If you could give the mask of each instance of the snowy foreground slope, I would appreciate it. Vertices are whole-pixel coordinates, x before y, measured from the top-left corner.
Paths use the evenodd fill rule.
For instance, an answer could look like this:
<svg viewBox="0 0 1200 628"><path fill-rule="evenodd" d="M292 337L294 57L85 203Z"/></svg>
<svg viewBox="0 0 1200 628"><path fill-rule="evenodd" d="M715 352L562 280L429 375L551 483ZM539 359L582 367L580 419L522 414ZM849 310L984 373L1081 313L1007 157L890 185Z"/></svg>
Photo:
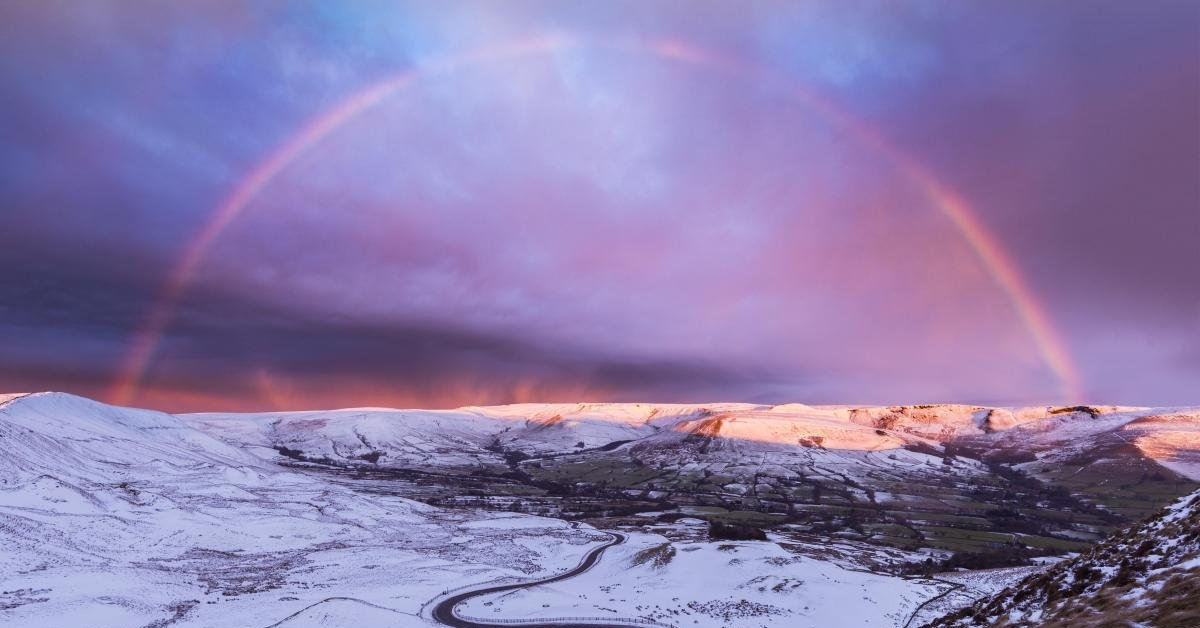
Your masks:
<svg viewBox="0 0 1200 628"><path fill-rule="evenodd" d="M1174 504L1146 522L1116 534L1077 558L1057 564L1044 572L1029 577L995 595L928 625L937 628L1002 625L1010 626L1058 628L1085 628L1095 626L1128 626L1185 627L1200 626L1200 490Z"/></svg>
<svg viewBox="0 0 1200 628"><path fill-rule="evenodd" d="M108 406L66 394L46 393L0 398L0 626L45 627L432 625L427 603L449 588L498 580L544 576L573 567L588 550L609 537L588 526L523 514L439 509L378 490L360 491L355 483L278 466L274 450L231 445L166 414ZM899 626L921 602L945 590L942 583L859 572L855 566L805 557L772 542L715 543L689 531L699 522L684 520L660 526L628 526L632 537L579 580L564 581L543 599L537 590L524 590L504 601L503 612L481 605L492 616L569 615L647 617L669 626L831 626L825 604L854 603L856 626ZM414 445L435 448L479 438L470 420L429 429L439 441ZM616 421L600 439L633 430ZM356 428L368 441L381 437L363 425ZM672 560L655 559L654 552L674 554Z"/></svg>
<svg viewBox="0 0 1200 628"><path fill-rule="evenodd" d="M702 522L684 520L668 533L675 541L654 533L633 534L627 544L614 549L611 559L579 577L561 583L478 598L463 606L464 615L483 619L508 618L532 619L548 616L580 616L645 617L671 626L788 626L890 628L903 625L921 603L948 589L945 584L930 580L916 581L855 570L790 552L780 543L742 541L711 543L701 534L688 541L685 534L689 525L703 527Z"/></svg>

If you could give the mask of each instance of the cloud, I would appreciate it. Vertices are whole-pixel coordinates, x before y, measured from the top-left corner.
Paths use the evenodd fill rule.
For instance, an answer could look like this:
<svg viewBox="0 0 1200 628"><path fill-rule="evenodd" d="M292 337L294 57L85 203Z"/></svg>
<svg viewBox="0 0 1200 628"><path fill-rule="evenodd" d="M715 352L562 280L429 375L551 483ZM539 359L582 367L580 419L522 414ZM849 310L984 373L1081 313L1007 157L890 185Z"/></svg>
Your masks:
<svg viewBox="0 0 1200 628"><path fill-rule="evenodd" d="M353 397L422 405L543 398L749 399L771 401L1052 400L1057 388L1013 310L956 231L898 168L780 87L743 75L595 45L524 58L494 58L419 80L326 138L276 177L209 251L161 345L141 399L168 407L249 407L352 402ZM307 122L373 81L465 51L555 32L594 42L671 37L791 77L889 138L964 196L1010 252L1067 337L1098 400L1191 400L1190 362L1167 351L1136 350L1137 338L1190 347L1200 290L1192 275L1200 225L1200 57L1194 2L1095 7L1081 3L1032 4L752 3L458 4L242 5L219 3L144 5L98 2L83 8L53 3L0 6L0 77L13 86L0 106L0 209L9 238L1 245L0 339L6 351L0 386L104 390L182 250L238 181Z"/></svg>
<svg viewBox="0 0 1200 628"><path fill-rule="evenodd" d="M573 346L547 346L535 340L470 331L460 327L417 322L367 323L286 310L201 287L193 291L178 309L143 385L142 401L175 410L258 408L271 409L296 408L296 402L350 405L407 401L412 404L450 406L535 400L622 399L652 398L662 400L694 399L697 390L753 395L774 380L766 373L711 364L635 359ZM1 309L0 342L9 358L0 370L0 383L12 390L52 388L104 397L135 330L129 324L149 302L145 280L119 280L91 275L39 272L39 285L6 294L21 306Z"/></svg>

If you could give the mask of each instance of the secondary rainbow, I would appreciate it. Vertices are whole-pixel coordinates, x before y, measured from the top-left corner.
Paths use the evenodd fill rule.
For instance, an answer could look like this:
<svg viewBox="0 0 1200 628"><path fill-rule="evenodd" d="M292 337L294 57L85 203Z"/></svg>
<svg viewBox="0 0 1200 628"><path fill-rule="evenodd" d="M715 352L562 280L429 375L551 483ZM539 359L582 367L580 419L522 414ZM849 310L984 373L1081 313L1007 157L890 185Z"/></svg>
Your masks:
<svg viewBox="0 0 1200 628"><path fill-rule="evenodd" d="M173 267L161 293L136 332L109 397L116 404L131 402L179 301L214 241L282 171L342 125L425 76L430 76L481 63L525 55L540 54L586 44L608 47L709 68L740 76L754 76L782 86L792 96L892 162L947 217L1012 304L1047 367L1057 376L1065 402L1076 402L1084 399L1082 380L1064 342L1001 244L974 214L968 203L924 166L882 135L814 92L797 85L794 79L766 68L750 65L679 41L626 39L604 42L571 40L563 37L548 37L481 49L441 58L392 76L356 92L304 126L250 171L216 208Z"/></svg>

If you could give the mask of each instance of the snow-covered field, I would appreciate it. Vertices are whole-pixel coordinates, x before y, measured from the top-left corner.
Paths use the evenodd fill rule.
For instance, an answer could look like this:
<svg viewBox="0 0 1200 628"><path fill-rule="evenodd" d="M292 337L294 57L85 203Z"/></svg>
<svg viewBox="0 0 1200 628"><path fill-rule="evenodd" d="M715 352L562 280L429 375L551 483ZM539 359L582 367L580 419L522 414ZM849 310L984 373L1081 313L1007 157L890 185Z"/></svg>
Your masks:
<svg viewBox="0 0 1200 628"><path fill-rule="evenodd" d="M670 625L719 628L723 626L819 628L847 626L890 628L903 625L918 604L950 587L932 580L912 580L848 569L830 562L816 560L790 552L775 542L686 540L673 541L659 534L631 533L626 544L609 549L603 563L580 576L563 582L473 599L461 607L464 615L481 618L598 617L638 617Z"/></svg>

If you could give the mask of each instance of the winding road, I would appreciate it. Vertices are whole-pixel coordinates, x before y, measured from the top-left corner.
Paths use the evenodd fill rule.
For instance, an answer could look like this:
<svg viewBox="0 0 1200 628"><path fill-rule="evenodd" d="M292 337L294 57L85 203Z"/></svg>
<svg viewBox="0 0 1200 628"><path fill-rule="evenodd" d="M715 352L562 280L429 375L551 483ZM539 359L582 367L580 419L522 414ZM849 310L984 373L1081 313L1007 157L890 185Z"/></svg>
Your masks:
<svg viewBox="0 0 1200 628"><path fill-rule="evenodd" d="M432 617L440 623L453 628L510 628L515 625L524 628L644 628L653 624L644 621L614 619L609 623L599 619L573 623L569 620L496 620L495 623L482 620L462 618L455 614L455 608L467 600L475 597L543 585L565 580L585 572L596 564L605 550L625 541L625 535L613 532L607 532L613 539L588 552L578 566L571 570L558 575L535 581L489 586L457 593L437 603L432 610Z"/></svg>

